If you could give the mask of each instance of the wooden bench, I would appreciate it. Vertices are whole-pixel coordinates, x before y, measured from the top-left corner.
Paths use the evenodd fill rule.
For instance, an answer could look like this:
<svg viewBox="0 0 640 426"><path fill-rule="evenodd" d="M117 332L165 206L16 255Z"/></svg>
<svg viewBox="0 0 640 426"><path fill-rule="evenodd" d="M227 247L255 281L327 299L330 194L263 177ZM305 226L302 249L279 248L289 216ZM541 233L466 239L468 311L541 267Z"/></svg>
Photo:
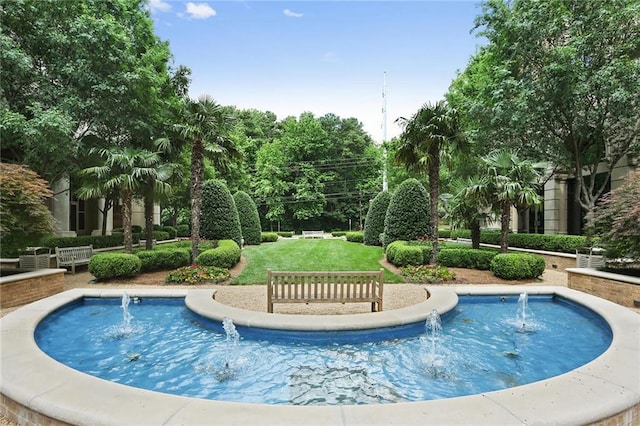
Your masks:
<svg viewBox="0 0 640 426"><path fill-rule="evenodd" d="M320 230L321 231L310 230L312 231L307 231L303 230L302 233L302 237L305 238L323 238L324 232Z"/></svg>
<svg viewBox="0 0 640 426"><path fill-rule="evenodd" d="M90 246L66 247L62 248L56 247L55 250L57 266L58 268L70 266L73 274L75 274L75 267L78 265L88 265L94 250L91 244Z"/></svg>
<svg viewBox="0 0 640 426"><path fill-rule="evenodd" d="M369 271L363 271L307 272L280 272L268 270L267 279L267 311L273 313L273 303L347 303L370 302L372 312L383 310L383 287L384 269L375 272Z"/></svg>

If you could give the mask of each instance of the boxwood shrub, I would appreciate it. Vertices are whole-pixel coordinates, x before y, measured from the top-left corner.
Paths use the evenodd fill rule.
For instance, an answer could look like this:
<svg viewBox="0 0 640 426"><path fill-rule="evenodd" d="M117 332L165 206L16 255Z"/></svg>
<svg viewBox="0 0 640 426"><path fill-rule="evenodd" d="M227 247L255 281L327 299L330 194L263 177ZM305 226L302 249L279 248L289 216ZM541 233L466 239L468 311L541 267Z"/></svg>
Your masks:
<svg viewBox="0 0 640 426"><path fill-rule="evenodd" d="M386 256L387 260L394 265L400 267L411 265L421 265L427 263L430 258L432 246L416 242L409 242L401 240L396 240L387 247Z"/></svg>
<svg viewBox="0 0 640 426"><path fill-rule="evenodd" d="M293 236L293 232L291 231L278 231L277 234L278 235L285 238L290 238Z"/></svg>
<svg viewBox="0 0 640 426"><path fill-rule="evenodd" d="M124 241L123 233L114 233L113 235L99 236L92 236L88 235L84 236L68 237L46 237L39 241L39 246L48 247L53 250L56 247L71 247L93 245L94 249L122 246ZM134 235L133 242L135 243L139 242L139 236Z"/></svg>
<svg viewBox="0 0 640 426"><path fill-rule="evenodd" d="M544 258L540 255L525 253L503 253L495 256L491 262L491 270L496 277L511 280L537 278L543 274L545 267Z"/></svg>
<svg viewBox="0 0 640 426"><path fill-rule="evenodd" d="M430 225L429 195L423 185L416 178L409 178L402 182L391 197L384 221L384 237L383 246L386 247L394 241L399 240L411 241L429 235Z"/></svg>
<svg viewBox="0 0 640 426"><path fill-rule="evenodd" d="M177 237L185 238L190 237L190 230L189 225L185 224L183 225L177 225L176 228L177 233Z"/></svg>
<svg viewBox="0 0 640 426"><path fill-rule="evenodd" d="M170 239L175 239L177 236L177 231L176 227L170 226L162 226L160 230L168 233Z"/></svg>
<svg viewBox="0 0 640 426"><path fill-rule="evenodd" d="M472 248L450 249L444 248L438 252L438 263L444 266L472 269L490 270L492 259L499 253L493 250L471 249Z"/></svg>
<svg viewBox="0 0 640 426"><path fill-rule="evenodd" d="M334 237L342 237L347 235L347 231L331 231L331 235Z"/></svg>
<svg viewBox="0 0 640 426"><path fill-rule="evenodd" d="M264 242L275 242L278 240L279 234L280 233L270 232L262 232L261 235L261 241Z"/></svg>
<svg viewBox="0 0 640 426"><path fill-rule="evenodd" d="M121 277L134 277L140 272L142 263L140 258L134 254L114 253L101 253L92 256L88 266L89 272L98 280L103 280Z"/></svg>
<svg viewBox="0 0 640 426"><path fill-rule="evenodd" d="M364 239L364 235L363 232L359 232L355 231L357 232L346 232L345 235L346 236L346 240L350 242L363 243Z"/></svg>
<svg viewBox="0 0 640 426"><path fill-rule="evenodd" d="M206 266L214 266L222 268L231 268L237 264L240 260L241 254L241 250L238 244L232 240L220 240L217 247L203 252L195 259L195 264Z"/></svg>
<svg viewBox="0 0 640 426"><path fill-rule="evenodd" d="M190 264L190 249L183 249L177 248L175 249L143 250L135 253L141 260L141 272L145 272L157 270L169 269L173 269Z"/></svg>
<svg viewBox="0 0 640 426"><path fill-rule="evenodd" d="M382 191L372 200L367 213L364 226L364 244L381 246L382 242L380 239L380 235L384 233L384 223L386 214L391 198L391 194L387 191Z"/></svg>

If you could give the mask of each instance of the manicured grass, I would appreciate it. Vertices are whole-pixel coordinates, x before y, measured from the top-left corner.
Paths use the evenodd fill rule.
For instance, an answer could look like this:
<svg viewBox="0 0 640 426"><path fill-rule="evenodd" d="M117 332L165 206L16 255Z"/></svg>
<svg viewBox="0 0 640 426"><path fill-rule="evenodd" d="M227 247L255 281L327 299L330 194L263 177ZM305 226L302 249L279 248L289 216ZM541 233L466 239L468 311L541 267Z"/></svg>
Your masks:
<svg viewBox="0 0 640 426"><path fill-rule="evenodd" d="M382 267L379 262L383 257L382 248L349 242L339 239L286 239L273 243L264 243L259 246L250 246L243 249L243 254L247 260L247 265L241 274L231 284L262 284L266 282L267 268L276 271L377 271ZM385 269L385 282L394 283L403 282L402 278Z"/></svg>

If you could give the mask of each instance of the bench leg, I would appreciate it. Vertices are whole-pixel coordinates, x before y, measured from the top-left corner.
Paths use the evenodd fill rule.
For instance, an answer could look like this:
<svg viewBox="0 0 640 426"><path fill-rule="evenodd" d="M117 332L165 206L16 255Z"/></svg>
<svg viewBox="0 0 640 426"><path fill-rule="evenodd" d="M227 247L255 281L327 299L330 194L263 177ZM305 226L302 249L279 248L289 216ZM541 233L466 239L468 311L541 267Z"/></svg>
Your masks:
<svg viewBox="0 0 640 426"><path fill-rule="evenodd" d="M72 270L72 274L75 274L75 262L72 262L71 266Z"/></svg>

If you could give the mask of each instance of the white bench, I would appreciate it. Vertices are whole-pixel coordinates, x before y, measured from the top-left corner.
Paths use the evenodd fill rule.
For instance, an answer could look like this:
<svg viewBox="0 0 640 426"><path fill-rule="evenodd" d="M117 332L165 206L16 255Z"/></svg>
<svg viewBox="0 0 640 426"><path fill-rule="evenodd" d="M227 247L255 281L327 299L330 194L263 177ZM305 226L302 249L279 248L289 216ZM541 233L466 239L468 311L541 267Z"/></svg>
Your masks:
<svg viewBox="0 0 640 426"><path fill-rule="evenodd" d="M323 236L324 232L320 230L321 231L310 230L312 231L304 231L303 229L302 233L302 237L305 238L323 238Z"/></svg>
<svg viewBox="0 0 640 426"><path fill-rule="evenodd" d="M70 266L73 274L75 274L75 267L78 265L88 265L94 250L91 244L90 246L66 247L62 248L56 247L55 250L57 266L58 268Z"/></svg>
<svg viewBox="0 0 640 426"><path fill-rule="evenodd" d="M375 272L369 271L352 271L346 272L342 271L328 272L279 272L268 270L267 281L267 306L268 312L273 313L273 303L330 303L371 302L371 312L382 311L384 269Z"/></svg>

